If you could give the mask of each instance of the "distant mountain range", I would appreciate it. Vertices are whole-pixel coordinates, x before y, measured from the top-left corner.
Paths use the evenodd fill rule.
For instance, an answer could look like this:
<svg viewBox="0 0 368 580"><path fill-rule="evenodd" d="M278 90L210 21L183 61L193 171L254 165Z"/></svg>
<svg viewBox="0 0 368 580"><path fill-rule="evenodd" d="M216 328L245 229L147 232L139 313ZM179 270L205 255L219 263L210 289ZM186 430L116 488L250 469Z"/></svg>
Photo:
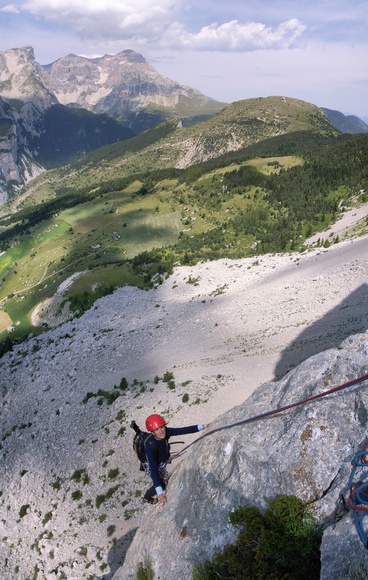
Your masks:
<svg viewBox="0 0 368 580"><path fill-rule="evenodd" d="M361 119L353 115L346 115L338 111L322 108L322 110L333 126L343 133L352 133L350 134L367 133L368 131L368 125Z"/></svg>
<svg viewBox="0 0 368 580"><path fill-rule="evenodd" d="M97 59L89 59L73 55L62 58L51 64L43 66L36 62L32 46L7 50L0 53L0 205L20 187L45 169L64 165L99 147L127 139L170 118L183 118L189 123L204 119L222 109L225 105L205 96L198 91L181 85L158 74L141 55L128 49L114 56L107 55Z"/></svg>
<svg viewBox="0 0 368 580"><path fill-rule="evenodd" d="M223 110L228 105L209 98L196 90L161 76L141 55L131 50L125 50L116 55L107 55L93 60L71 54L45 66L36 62L32 46L7 50L0 53L0 206L26 183L47 169L63 166L74 161L99 148L127 140L169 119L180 120L181 125L191 125L207 119ZM350 133L368 132L368 126L356 117L325 109L320 109L328 120L339 131Z"/></svg>

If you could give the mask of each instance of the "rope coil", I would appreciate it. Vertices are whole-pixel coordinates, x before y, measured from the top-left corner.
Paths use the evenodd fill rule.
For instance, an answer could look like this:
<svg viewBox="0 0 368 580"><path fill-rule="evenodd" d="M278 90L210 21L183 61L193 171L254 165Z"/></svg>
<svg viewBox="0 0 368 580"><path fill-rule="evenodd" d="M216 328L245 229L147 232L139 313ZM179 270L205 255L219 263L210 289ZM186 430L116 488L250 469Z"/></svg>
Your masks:
<svg viewBox="0 0 368 580"><path fill-rule="evenodd" d="M352 468L349 483L350 494L348 500L348 506L352 509L357 530L360 538L366 548L368 548L368 524L365 523L364 519L368 514L368 439L364 445L363 450L355 455L352 461Z"/></svg>

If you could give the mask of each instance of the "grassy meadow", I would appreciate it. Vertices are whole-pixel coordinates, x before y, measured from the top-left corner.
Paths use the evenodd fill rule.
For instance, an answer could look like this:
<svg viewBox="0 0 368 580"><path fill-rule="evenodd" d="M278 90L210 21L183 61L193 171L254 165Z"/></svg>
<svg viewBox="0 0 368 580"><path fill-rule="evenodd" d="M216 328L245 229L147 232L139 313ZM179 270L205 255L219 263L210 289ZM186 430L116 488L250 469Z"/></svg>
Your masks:
<svg viewBox="0 0 368 580"><path fill-rule="evenodd" d="M198 181L191 183L181 182L177 179L166 179L159 182L150 190L141 196L142 181L134 180L122 191L111 191L82 204L64 210L33 227L8 250L0 256L0 298L1 312L0 341L5 338L9 325L14 327L12 338L20 337L30 332L39 332L31 325L31 314L37 304L53 296L63 282L75 272L84 272L63 291L64 300L78 296L99 297L100 293L128 284L147 287L147 280L132 271L126 262L139 254L158 248L175 246L181 236L193 237L208 232L230 216L240 212L251 203L250 196L228 194L223 192L221 186L223 175L241 166L236 164L203 174ZM301 163L300 159L292 157L257 159L250 162L261 172L269 173Z"/></svg>

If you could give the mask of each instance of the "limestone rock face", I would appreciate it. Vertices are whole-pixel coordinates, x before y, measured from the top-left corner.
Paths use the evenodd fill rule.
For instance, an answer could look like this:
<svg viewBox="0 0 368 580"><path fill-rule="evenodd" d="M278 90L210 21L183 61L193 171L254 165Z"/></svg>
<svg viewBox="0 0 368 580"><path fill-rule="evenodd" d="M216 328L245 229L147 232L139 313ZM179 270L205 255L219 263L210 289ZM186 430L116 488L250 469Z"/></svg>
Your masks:
<svg viewBox="0 0 368 580"><path fill-rule="evenodd" d="M115 118L128 111L138 112L149 104L155 104L175 109L181 98L193 99L191 107L198 113L201 108L211 107L220 111L223 105L195 90L160 75L152 66L148 64L142 55L130 50L125 50L115 55L106 55L99 58L91 59L71 54L47 65L41 65L35 60L33 47L25 47L0 51L0 95L6 98L18 99L24 102L38 98L48 105L55 104L71 105L81 107L97 113L107 113Z"/></svg>
<svg viewBox="0 0 368 580"><path fill-rule="evenodd" d="M209 558L217 548L234 541L237 533L228 522L229 512L240 505L249 504L264 508L267 498L281 494L296 495L310 505L315 515L325 526L322 547L322 579L348 578L358 563L368 572L368 554L359 537L351 513L346 509L349 492L348 484L353 456L362 446L367 436L368 392L364 382L264 419L224 429L204 437L188 449L181 464L173 473L167 492L168 502L163 511L153 506L144 523L140 526L128 551L123 567L114 574L114 580L133 579L139 562L150 562L156 578L168 580L191 577L193 566ZM306 399L367 373L368 335L358 335L346 340L341 350L330 350L310 358L278 382L267 383L258 388L246 402L223 415L211 427L212 431Z"/></svg>
<svg viewBox="0 0 368 580"><path fill-rule="evenodd" d="M51 64L43 67L43 74L46 83L57 97L59 102L65 105L75 104L92 111L100 113L107 112L115 117L119 117L129 111L137 112L151 103L174 109L179 101L180 97L193 97L207 103L212 100L206 97L199 92L162 76L150 65L146 62L142 55L130 50L125 50L115 55L106 55L100 58L90 59L74 55L63 57Z"/></svg>
<svg viewBox="0 0 368 580"><path fill-rule="evenodd" d="M5 98L18 99L23 102L36 99L35 97L49 104L56 103L56 98L46 86L42 77L42 68L35 60L33 48L29 46L11 49L0 52L0 95Z"/></svg>
<svg viewBox="0 0 368 580"><path fill-rule="evenodd" d="M351 512L346 511L351 460L367 436L367 381L257 422L249 422L213 433L191 446L181 458L172 462L167 507L162 511L142 503L142 496L151 482L140 470L132 448L131 419L142 426L148 412L163 413L173 427L218 418L210 429L230 425L304 399L367 374L368 333L356 334L364 329L367 291L364 276L364 246L359 243L349 245L348 255L341 246L321 255L325 282L317 275L322 263L313 255L290 266L290 256L282 257L283 271L274 270L281 256L269 256L254 271L243 262L206 263L180 269L155 290L143 291L129 286L103 298L81 316L17 344L0 359L0 531L0 580L61 577L80 580L90 577L103 580L134 578L136 562L151 560L156 578L175 579L190 578L193 564L211 556L213 549L235 539L236 532L228 523L229 510L246 502L265 507L266 498L292 492L310 503L318 519L326 525L322 546L322 579L351 580L351 572L359 560L366 566L366 551L356 530ZM309 320L308 335L285 335L279 312L290 295L289 291L299 294L302 316L311 307L318 323ZM315 281L305 286L313 300L303 302L299 285L307 273ZM271 299L266 282L271 271L271 289L283 302L274 301L270 310L264 306ZM212 296L224 280L232 280L226 295ZM251 308L258 308L249 331L244 318ZM160 378L168 371L174 371L175 389ZM299 329L298 318L286 307L287 322ZM266 333L271 324L280 335L269 343ZM320 298L328 302L328 312L317 311ZM340 293L332 306L327 286ZM263 383L251 397L244 402L252 386ZM266 374L249 377L256 365ZM320 352L329 346L331 335L338 347ZM186 446L197 436L184 437ZM188 279L199 279L198 285L188 284ZM130 386L120 388L124 377ZM274 376L285 378L267 383Z"/></svg>
<svg viewBox="0 0 368 580"><path fill-rule="evenodd" d="M35 159L28 147L28 141L27 137L29 128L32 133L39 120L40 116L38 109L32 103L24 104L20 113L7 101L0 97L0 123L2 127L2 133L0 137L0 206L8 200L8 193L11 188L10 184L16 189L41 173L43 169Z"/></svg>

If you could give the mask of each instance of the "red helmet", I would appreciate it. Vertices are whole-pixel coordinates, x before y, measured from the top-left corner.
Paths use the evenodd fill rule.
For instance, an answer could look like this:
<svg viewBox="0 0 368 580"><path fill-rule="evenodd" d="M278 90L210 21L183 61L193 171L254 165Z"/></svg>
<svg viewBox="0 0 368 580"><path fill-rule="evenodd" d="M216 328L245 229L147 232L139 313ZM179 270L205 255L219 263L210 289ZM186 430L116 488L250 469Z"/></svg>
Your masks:
<svg viewBox="0 0 368 580"><path fill-rule="evenodd" d="M163 417L157 414L151 414L153 415L148 416L145 423L147 431L151 432L154 431L159 428L166 425L166 422Z"/></svg>

